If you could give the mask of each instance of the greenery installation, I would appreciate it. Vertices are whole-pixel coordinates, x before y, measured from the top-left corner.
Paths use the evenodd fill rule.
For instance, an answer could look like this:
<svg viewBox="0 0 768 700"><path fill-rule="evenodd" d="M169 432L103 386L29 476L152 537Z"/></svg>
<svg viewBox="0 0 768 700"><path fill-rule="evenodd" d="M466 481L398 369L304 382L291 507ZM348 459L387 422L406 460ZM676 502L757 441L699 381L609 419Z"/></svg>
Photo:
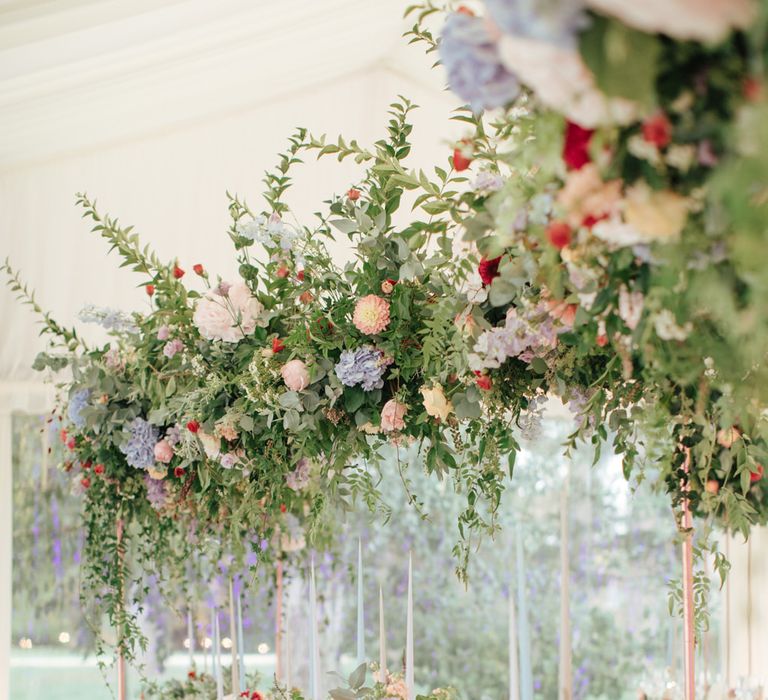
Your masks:
<svg viewBox="0 0 768 700"><path fill-rule="evenodd" d="M419 5L411 38L439 51L452 87L471 106L458 113L468 132L445 165L427 173L408 169L410 103L403 98L391 106L386 136L369 147L344 137L332 142L299 128L274 170L267 173L264 211L232 195L230 236L240 267L239 280L214 280L204 265L161 261L130 228L100 212L85 194L77 200L96 231L141 278L153 310L143 316L90 307L81 316L111 329L111 343L93 348L43 312L43 329L53 344L34 366L72 374L58 376L71 472L84 489L86 582L118 631L118 645L127 656L141 633L124 607L125 549L132 544L143 567L166 564L182 578L190 548L227 551L242 565L254 543L269 542L289 514L302 523L311 539L324 531L330 508L362 498L373 510L382 507L376 485L378 449L388 443L417 443L427 473L451 480L467 499L458 520L457 569L466 578L469 552L480 536L497 531L496 512L519 450L513 428L535 419L548 395L569 404L577 421L569 443L612 441L629 477L652 462L677 511L687 494L697 515L746 534L754 522L766 522L765 364L767 274L763 262L768 123L762 73L765 45L765 8L747 0L713 0L704 8L679 0L662 13L627 0L518 4L492 0L478 17L465 7L449 13L438 42L422 21L446 8ZM310 154L354 159L363 169L350 191L332 197L313 225L288 223L290 170ZM356 260L343 268L334 263L324 244L337 232L348 237ZM13 290L42 313L16 272L6 265ZM409 225L395 226L392 215L407 202L413 208ZM262 560L280 551L266 547Z"/></svg>

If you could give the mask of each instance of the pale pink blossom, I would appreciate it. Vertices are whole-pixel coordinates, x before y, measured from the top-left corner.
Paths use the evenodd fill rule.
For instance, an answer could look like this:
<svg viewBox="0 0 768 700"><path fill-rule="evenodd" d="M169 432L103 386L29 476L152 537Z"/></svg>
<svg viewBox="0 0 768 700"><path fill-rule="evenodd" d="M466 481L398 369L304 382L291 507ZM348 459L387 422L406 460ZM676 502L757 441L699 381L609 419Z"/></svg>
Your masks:
<svg viewBox="0 0 768 700"><path fill-rule="evenodd" d="M619 300L618 311L620 317L632 331L636 328L642 316L644 305L644 297L642 293L638 291L630 292L626 286L622 285L619 291Z"/></svg>
<svg viewBox="0 0 768 700"><path fill-rule="evenodd" d="M230 285L227 296L220 296L214 292L210 292L197 302L193 319L202 336L210 340L220 340L233 343L237 342L245 336L253 333L257 325L258 319L263 310L262 304L253 296L249 287L243 281Z"/></svg>
<svg viewBox="0 0 768 700"><path fill-rule="evenodd" d="M407 411L407 406L399 402L395 399L390 399L384 406L381 413L381 430L388 432L401 430L405 427L404 416Z"/></svg>
<svg viewBox="0 0 768 700"><path fill-rule="evenodd" d="M747 27L756 14L756 3L751 0L587 0L587 5L598 12L615 16L628 25L649 33L661 33L678 39L714 42L724 39L733 28L743 29Z"/></svg>
<svg viewBox="0 0 768 700"><path fill-rule="evenodd" d="M287 362L280 370L284 382L289 389L293 391L301 391L308 387L310 382L310 377L308 369L304 362L298 359L294 359Z"/></svg>
<svg viewBox="0 0 768 700"><path fill-rule="evenodd" d="M159 440L154 447L154 456L157 461L166 464L170 462L174 455L173 447L165 440Z"/></svg>

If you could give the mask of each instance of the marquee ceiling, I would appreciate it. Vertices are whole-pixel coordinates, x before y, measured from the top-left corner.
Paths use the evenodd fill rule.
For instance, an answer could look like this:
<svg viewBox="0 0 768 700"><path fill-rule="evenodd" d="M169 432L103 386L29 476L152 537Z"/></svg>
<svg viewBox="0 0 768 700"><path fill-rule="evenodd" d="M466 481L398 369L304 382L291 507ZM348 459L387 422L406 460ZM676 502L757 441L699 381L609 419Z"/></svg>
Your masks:
<svg viewBox="0 0 768 700"><path fill-rule="evenodd" d="M341 80L394 58L403 43L400 38L405 24L402 15L406 0L133 0L0 0L0 169L115 142L228 113L247 105L266 104L317 85Z"/></svg>

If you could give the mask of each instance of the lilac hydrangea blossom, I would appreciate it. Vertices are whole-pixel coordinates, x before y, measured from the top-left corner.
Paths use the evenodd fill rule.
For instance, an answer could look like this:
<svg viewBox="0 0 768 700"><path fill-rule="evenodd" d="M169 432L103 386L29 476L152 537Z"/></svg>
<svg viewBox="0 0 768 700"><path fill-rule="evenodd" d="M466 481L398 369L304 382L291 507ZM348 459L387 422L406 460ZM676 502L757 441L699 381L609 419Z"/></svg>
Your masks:
<svg viewBox="0 0 768 700"><path fill-rule="evenodd" d="M124 312L106 307L98 307L90 304L81 309L78 315L78 319L85 323L97 323L107 330L112 331L134 333L138 332L138 328L131 315Z"/></svg>
<svg viewBox="0 0 768 700"><path fill-rule="evenodd" d="M167 492L165 480L152 478L148 475L145 475L144 479L147 491L147 498L153 509L158 510L165 505L167 497Z"/></svg>
<svg viewBox="0 0 768 700"><path fill-rule="evenodd" d="M512 100L518 95L520 88L517 78L502 65L497 49L484 20L462 13L453 13L447 20L443 29L439 46L440 59L447 71L449 86L458 96L467 101L473 110L478 113L484 110L502 106Z"/></svg>
<svg viewBox="0 0 768 700"><path fill-rule="evenodd" d="M486 0L485 5L490 16L503 32L520 37L553 43L566 48L575 48L577 33L586 26L587 20L583 3L578 0Z"/></svg>
<svg viewBox="0 0 768 700"><path fill-rule="evenodd" d="M308 485L310 478L311 464L309 460L305 458L301 458L298 463L294 471L287 474L286 477L286 483L289 488L295 491L299 491L303 489Z"/></svg>
<svg viewBox="0 0 768 700"><path fill-rule="evenodd" d="M391 364L392 360L386 356L384 352L371 346L364 346L351 350L343 350L335 367L335 372L340 381L348 387L359 385L366 391L383 388L383 376L387 367Z"/></svg>
<svg viewBox="0 0 768 700"><path fill-rule="evenodd" d="M126 456L126 460L130 466L139 469L147 469L155 464L154 448L159 438L159 428L140 417L135 417L129 426L130 437L126 443L120 447L121 452Z"/></svg>
<svg viewBox="0 0 768 700"><path fill-rule="evenodd" d="M83 389L74 393L70 398L68 406L68 417L72 424L79 429L85 428L85 418L82 414L83 409L88 406L91 394L90 389Z"/></svg>

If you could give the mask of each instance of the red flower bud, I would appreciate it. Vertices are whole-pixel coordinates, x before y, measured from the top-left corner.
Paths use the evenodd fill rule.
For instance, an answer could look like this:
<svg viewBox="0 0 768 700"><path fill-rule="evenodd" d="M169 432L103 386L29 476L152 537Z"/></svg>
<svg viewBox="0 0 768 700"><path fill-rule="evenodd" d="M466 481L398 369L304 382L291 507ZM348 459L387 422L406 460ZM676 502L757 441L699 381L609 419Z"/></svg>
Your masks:
<svg viewBox="0 0 768 700"><path fill-rule="evenodd" d="M194 670L190 670L187 675L188 675L188 678L192 679L196 679L196 673Z"/></svg>
<svg viewBox="0 0 768 700"><path fill-rule="evenodd" d="M280 509L281 513L285 513L287 510L287 506L283 503L280 504Z"/></svg>
<svg viewBox="0 0 768 700"><path fill-rule="evenodd" d="M471 156L469 157L464 154L464 148L460 146L454 149L453 156L453 166L456 172L462 172L468 168L473 160ZM468 143L466 140L464 143Z"/></svg>
<svg viewBox="0 0 768 700"><path fill-rule="evenodd" d="M279 337L275 337L272 341L272 350L274 354L281 352L285 347L284 343Z"/></svg>
<svg viewBox="0 0 768 700"><path fill-rule="evenodd" d="M560 250L570 244L572 236L572 229L567 223L560 221L555 221L550 223L547 229L546 234L549 241L552 245Z"/></svg>
<svg viewBox="0 0 768 700"><path fill-rule="evenodd" d="M642 125L642 132L644 140L662 149L671 142L672 134L672 125L668 118L662 111L647 119Z"/></svg>
<svg viewBox="0 0 768 700"><path fill-rule="evenodd" d="M155 292L155 288L153 284L148 284L145 286L145 290L148 296L153 296Z"/></svg>
<svg viewBox="0 0 768 700"><path fill-rule="evenodd" d="M94 473L100 475L104 474L105 470L105 466L103 464L99 463L94 466Z"/></svg>
<svg viewBox="0 0 768 700"><path fill-rule="evenodd" d="M715 479L709 479L705 485L705 489L708 493L716 495L720 491L720 486L719 482Z"/></svg>
<svg viewBox="0 0 768 700"><path fill-rule="evenodd" d="M305 277L305 273L304 270L300 270L299 272L298 270L296 277L298 281L304 281Z"/></svg>
<svg viewBox="0 0 768 700"><path fill-rule="evenodd" d="M756 471L750 473L750 482L755 483L762 479L764 475L764 467L760 464L756 464Z"/></svg>
<svg viewBox="0 0 768 700"><path fill-rule="evenodd" d="M309 304L314 298L311 292L307 291L304 291L299 297L299 301L304 304Z"/></svg>
<svg viewBox="0 0 768 700"><path fill-rule="evenodd" d="M575 123L567 121L566 126L562 156L565 163L570 169L578 170L591 161L589 153L589 143L595 130L590 129L586 129Z"/></svg>
<svg viewBox="0 0 768 700"><path fill-rule="evenodd" d="M188 422L186 426L189 431L193 433L197 433L199 429L200 425L198 421L194 420L192 420Z"/></svg>
<svg viewBox="0 0 768 700"><path fill-rule="evenodd" d="M66 429L61 429L59 433L59 438L62 443L66 443L68 434Z"/></svg>
<svg viewBox="0 0 768 700"><path fill-rule="evenodd" d="M90 488L91 483L90 479L87 477L83 477L81 480L81 485L86 489Z"/></svg>
<svg viewBox="0 0 768 700"><path fill-rule="evenodd" d="M478 267L478 272L484 285L488 286L492 283L493 279L499 275L498 269L501 260L501 256L493 259L482 258Z"/></svg>
<svg viewBox="0 0 768 700"><path fill-rule="evenodd" d="M480 389L488 391L492 388L492 381L489 375L483 373L479 371L475 371L476 378L475 382Z"/></svg>
<svg viewBox="0 0 768 700"><path fill-rule="evenodd" d="M66 444L67 448L71 450L74 450L76 446L75 438L69 438L69 439Z"/></svg>
<svg viewBox="0 0 768 700"><path fill-rule="evenodd" d="M605 347L608 343L608 336L605 334L599 334L596 339L596 344L600 347Z"/></svg>
<svg viewBox="0 0 768 700"><path fill-rule="evenodd" d="M744 80L742 87L742 93L747 100L751 102L757 102L763 97L763 82L758 78L754 76L750 76Z"/></svg>
<svg viewBox="0 0 768 700"><path fill-rule="evenodd" d="M90 460L86 460L86 461L82 463L82 468L83 470L87 470L91 468L92 464L92 461Z"/></svg>
<svg viewBox="0 0 768 700"><path fill-rule="evenodd" d="M174 476L178 478L183 477L185 473L185 469L180 466L178 466L174 468Z"/></svg>
<svg viewBox="0 0 768 700"><path fill-rule="evenodd" d="M351 201L356 201L360 198L361 194L361 192L355 188L352 188L348 190L347 194L347 198Z"/></svg>
<svg viewBox="0 0 768 700"><path fill-rule="evenodd" d="M175 265L173 270L173 274L174 278L179 279L183 277L185 273L185 271L177 265Z"/></svg>
<svg viewBox="0 0 768 700"><path fill-rule="evenodd" d="M203 265L198 263L198 264L193 265L193 271L198 275L202 277L205 273Z"/></svg>
<svg viewBox="0 0 768 700"><path fill-rule="evenodd" d="M283 265L282 265L277 269L276 273L277 277L282 279L286 278L289 274L289 271L287 267Z"/></svg>

